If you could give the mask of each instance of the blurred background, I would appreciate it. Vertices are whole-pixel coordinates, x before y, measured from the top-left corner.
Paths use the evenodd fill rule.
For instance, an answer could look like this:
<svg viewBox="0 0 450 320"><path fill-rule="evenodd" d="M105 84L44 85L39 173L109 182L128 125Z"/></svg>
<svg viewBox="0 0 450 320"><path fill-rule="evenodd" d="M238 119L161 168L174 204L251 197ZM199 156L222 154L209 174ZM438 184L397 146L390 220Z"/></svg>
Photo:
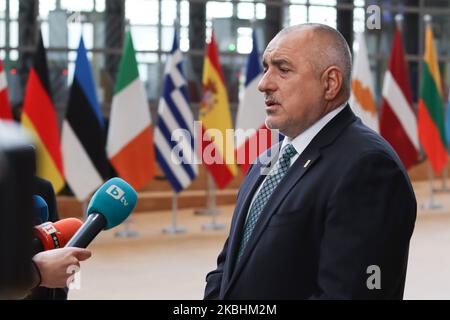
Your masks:
<svg viewBox="0 0 450 320"><path fill-rule="evenodd" d="M185 55L185 74L189 82L189 94L194 112L198 109L198 103L201 99L201 80L205 42L214 27L221 55L220 57L232 112L236 112L239 96L239 87L244 83L246 55L252 50L252 30L256 29L260 53L268 42L282 27L307 22L319 22L338 28L352 45L353 51L358 49L355 33L366 31L366 40L377 100L380 101L383 76L391 50L391 44L395 23L394 17L398 13L404 13L404 45L410 72L412 92L416 101L419 82L419 64L423 53L424 37L423 15L431 13L439 60L442 65L444 79L448 81L450 72L448 67L450 52L450 9L448 0L389 0L371 1L357 0L231 1L121 0L85 0L81 1L47 0L34 1L2 0L0 4L0 57L7 67L8 89L13 109L22 104L29 68L41 24L44 45L47 49L54 102L60 121L63 117L67 104L68 88L72 81L78 44L82 33L96 81L98 94L103 113L108 116L110 108L114 83L123 46L125 30L130 30L134 39L140 76L145 85L150 106L154 117L162 89L163 72L167 56L171 49L175 28L179 29L180 49ZM381 11L381 29L366 30L367 7L372 4L380 5ZM175 27L174 23L178 18L179 26Z"/></svg>
<svg viewBox="0 0 450 320"><path fill-rule="evenodd" d="M323 23L339 30L347 40L354 55L361 49L357 34L364 33L369 72L364 75L371 81L374 106L379 114L383 101L383 81L393 49L393 39L396 28L396 14L402 14L401 35L407 68L412 111L416 113L424 64L426 15L430 15L434 42L441 81L440 94L442 121L446 118L450 83L450 0L273 0L269 1L235 0L231 1L183 0L0 0L0 58L3 62L10 105L14 119L20 119L40 32L46 52L50 92L59 132L66 117L75 70L80 37L83 37L92 72L99 109L105 123L109 123L119 68L126 40L126 32L131 31L140 80L143 85L152 123L158 123L158 106L164 94L165 69L171 53L175 32L179 38L189 108L194 119L198 119L204 92L202 81L205 52L213 30L219 53L224 85L228 96L231 124L236 127L238 110L246 89L247 60L255 42L251 36L254 32L259 57L269 41L284 27L307 22ZM139 189L139 199L135 212L125 226L118 227L122 234L114 230L102 233L91 246L94 257L83 265L80 287L70 290L68 299L202 299L205 274L215 267L215 260L227 236L235 198L245 172L238 171L226 186L217 190L207 171L201 165L192 182L174 197L173 185L162 167L158 164L153 178ZM433 170L422 147L417 147L418 156L408 168L415 189L419 207L418 218L412 241L405 295L406 299L450 299L450 194L447 165L439 170ZM68 184L56 195L59 217L82 217L88 201L76 198ZM163 232L164 227L185 226L185 232ZM118 169L110 167L112 177Z"/></svg>

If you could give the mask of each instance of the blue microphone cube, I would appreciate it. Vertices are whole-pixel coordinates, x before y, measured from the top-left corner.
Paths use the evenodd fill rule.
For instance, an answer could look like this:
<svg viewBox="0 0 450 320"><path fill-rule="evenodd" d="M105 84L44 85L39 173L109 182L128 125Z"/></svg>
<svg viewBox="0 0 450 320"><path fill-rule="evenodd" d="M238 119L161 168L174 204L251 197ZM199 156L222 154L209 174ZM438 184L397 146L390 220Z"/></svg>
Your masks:
<svg viewBox="0 0 450 320"><path fill-rule="evenodd" d="M137 200L137 192L126 182L123 179L115 177L104 183L94 194L87 208L87 215L94 213L98 213L103 215L107 222L104 230L110 229L122 223L126 219L136 206Z"/></svg>

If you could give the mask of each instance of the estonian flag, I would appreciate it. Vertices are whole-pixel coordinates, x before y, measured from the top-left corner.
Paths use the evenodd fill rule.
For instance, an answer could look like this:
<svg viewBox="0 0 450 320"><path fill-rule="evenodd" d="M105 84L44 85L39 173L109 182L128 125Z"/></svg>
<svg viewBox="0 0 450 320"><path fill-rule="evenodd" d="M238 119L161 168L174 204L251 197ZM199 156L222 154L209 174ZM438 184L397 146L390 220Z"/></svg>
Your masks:
<svg viewBox="0 0 450 320"><path fill-rule="evenodd" d="M78 50L74 76L70 94L66 117L63 123L62 138L62 147L64 163L64 169L66 180L71 189L75 195L80 201L84 200L104 182L108 177L109 168L105 148L106 139L105 126L96 94L95 86L83 39L81 38Z"/></svg>

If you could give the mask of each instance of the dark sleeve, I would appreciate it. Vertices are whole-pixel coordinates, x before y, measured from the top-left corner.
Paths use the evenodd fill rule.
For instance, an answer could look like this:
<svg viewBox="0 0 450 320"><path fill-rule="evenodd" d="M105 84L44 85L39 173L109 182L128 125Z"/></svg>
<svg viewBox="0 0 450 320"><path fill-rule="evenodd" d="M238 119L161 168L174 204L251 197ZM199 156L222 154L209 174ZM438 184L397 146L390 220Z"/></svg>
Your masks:
<svg viewBox="0 0 450 320"><path fill-rule="evenodd" d="M59 215L57 209L56 201L56 197L52 186L50 182L39 177L35 177L35 194L40 196L44 199L47 204L49 211L49 221L54 222L59 221Z"/></svg>
<svg viewBox="0 0 450 320"><path fill-rule="evenodd" d="M226 255L228 243L228 239L227 239L221 252L218 257L217 262L217 268L213 271L209 272L206 277L206 282L207 282L204 295L204 300L215 300L219 299L220 292L223 273L223 267L225 263L226 259Z"/></svg>
<svg viewBox="0 0 450 320"><path fill-rule="evenodd" d="M34 194L41 196L47 204L49 211L49 221L54 222L59 221L59 216L56 202L56 198L52 184L48 181L39 177L35 177L35 189ZM68 288L61 288L53 289L42 287L38 287L33 289L31 293L27 299L32 300L67 300Z"/></svg>
<svg viewBox="0 0 450 320"><path fill-rule="evenodd" d="M204 299L207 300L218 300L219 298L221 287L223 272L224 265L226 261L227 255L229 238L227 238L223 248L217 259L217 268L207 274L206 279L207 284L205 288ZM249 168L246 175L247 177L253 167L253 163ZM240 188L237 195L238 200L241 190ZM232 223L233 226L233 220Z"/></svg>
<svg viewBox="0 0 450 320"><path fill-rule="evenodd" d="M320 249L318 280L319 290L311 299L402 299L405 279L410 238L413 231L416 215L416 200L409 180L404 170L387 155L379 153L366 153L350 166L346 173L336 187L328 206ZM380 272L374 271L378 267Z"/></svg>

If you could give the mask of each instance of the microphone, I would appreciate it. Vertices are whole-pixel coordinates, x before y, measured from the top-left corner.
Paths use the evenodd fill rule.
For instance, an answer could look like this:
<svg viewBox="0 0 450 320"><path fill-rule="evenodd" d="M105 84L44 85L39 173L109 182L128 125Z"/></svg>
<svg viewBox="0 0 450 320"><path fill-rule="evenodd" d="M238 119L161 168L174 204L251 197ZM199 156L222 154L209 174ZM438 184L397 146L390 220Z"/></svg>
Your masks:
<svg viewBox="0 0 450 320"><path fill-rule="evenodd" d="M48 206L44 199L41 196L37 195L33 195L33 202L35 213L36 213L35 218L35 225L39 225L43 223L48 221L49 217L49 213Z"/></svg>
<svg viewBox="0 0 450 320"><path fill-rule="evenodd" d="M87 209L87 213L88 217L82 226L67 244L66 247L73 247L86 248L101 230L108 230L122 223L129 215L136 206L137 198L137 193L129 184L122 179L116 177L109 180L102 185L95 193L91 199Z"/></svg>
<svg viewBox="0 0 450 320"><path fill-rule="evenodd" d="M64 247L66 244L81 226L82 225L82 221L76 218L66 218L54 223L48 222L42 224L34 227L34 232L35 236L33 240L33 248L32 246L33 255L39 252Z"/></svg>

